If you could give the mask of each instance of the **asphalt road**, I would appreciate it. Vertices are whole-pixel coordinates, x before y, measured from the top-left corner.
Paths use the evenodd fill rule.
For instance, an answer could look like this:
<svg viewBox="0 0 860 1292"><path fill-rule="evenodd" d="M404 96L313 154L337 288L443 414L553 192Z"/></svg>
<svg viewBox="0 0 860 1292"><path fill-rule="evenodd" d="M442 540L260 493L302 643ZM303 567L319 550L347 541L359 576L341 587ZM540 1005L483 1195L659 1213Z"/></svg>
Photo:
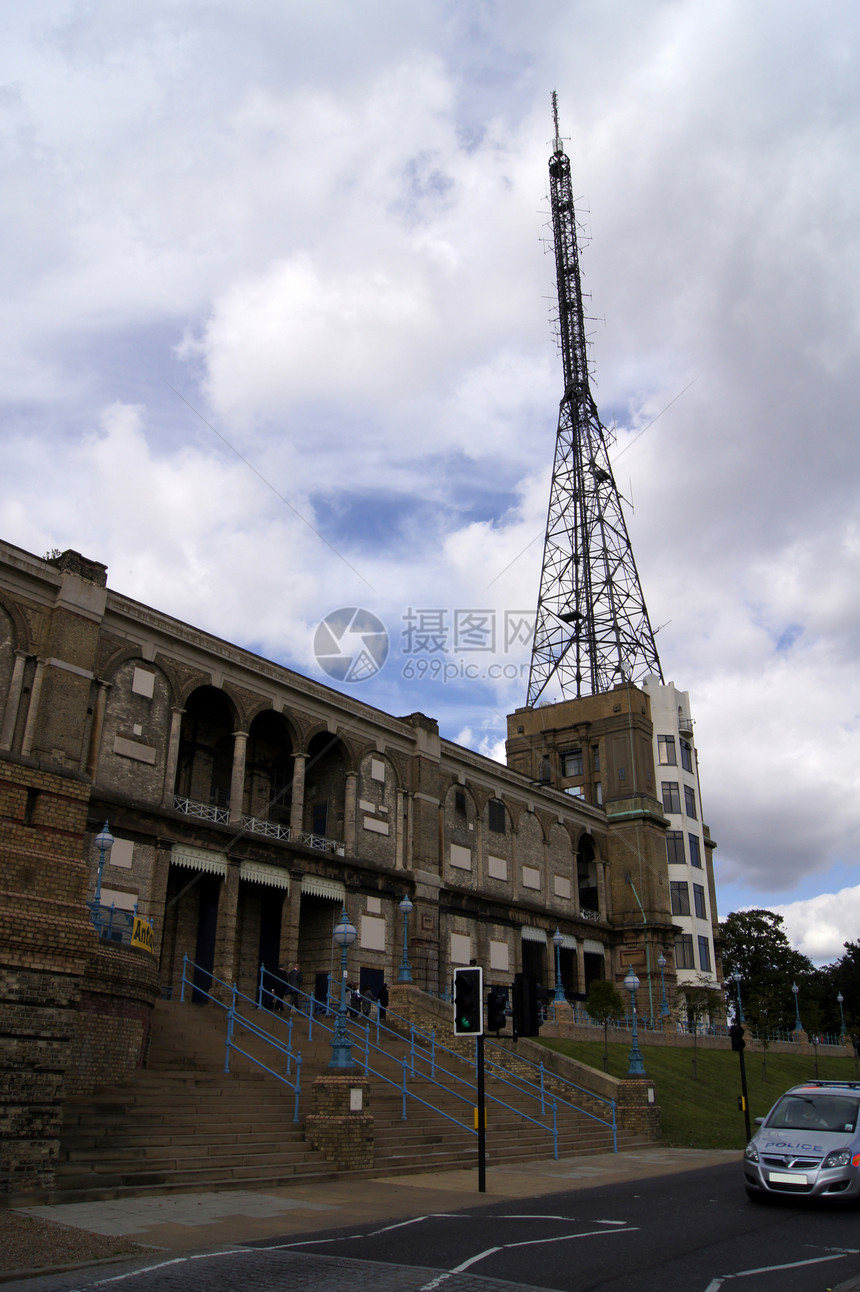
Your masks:
<svg viewBox="0 0 860 1292"><path fill-rule="evenodd" d="M799 1292L821 1292L860 1283L860 1211L816 1208L791 1202L777 1207L757 1207L747 1202L736 1163L715 1168L455 1211L417 1216L387 1224L256 1241L215 1252L180 1256L155 1254L147 1262L33 1279L4 1286L34 1292L263 1292L347 1292L489 1292L493 1289L530 1289L537 1292L734 1292Z"/></svg>

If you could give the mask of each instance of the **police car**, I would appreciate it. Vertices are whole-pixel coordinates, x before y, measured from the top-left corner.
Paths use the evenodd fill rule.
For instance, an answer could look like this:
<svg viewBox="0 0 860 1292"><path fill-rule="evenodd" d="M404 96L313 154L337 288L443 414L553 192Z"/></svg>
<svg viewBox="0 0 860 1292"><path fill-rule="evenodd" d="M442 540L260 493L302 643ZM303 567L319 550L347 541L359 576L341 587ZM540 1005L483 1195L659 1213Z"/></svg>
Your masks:
<svg viewBox="0 0 860 1292"><path fill-rule="evenodd" d="M761 1127L750 1141L744 1153L744 1170L747 1195L755 1201L788 1196L805 1196L845 1202L860 1199L860 1082L815 1081L793 1087L780 1098L764 1119L756 1119Z"/></svg>

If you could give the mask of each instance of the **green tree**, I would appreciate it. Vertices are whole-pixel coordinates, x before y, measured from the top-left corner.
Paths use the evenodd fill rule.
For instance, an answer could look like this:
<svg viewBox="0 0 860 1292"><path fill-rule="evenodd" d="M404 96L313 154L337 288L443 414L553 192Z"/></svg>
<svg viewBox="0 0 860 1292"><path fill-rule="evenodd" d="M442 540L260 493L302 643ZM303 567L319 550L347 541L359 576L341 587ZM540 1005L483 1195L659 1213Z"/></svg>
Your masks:
<svg viewBox="0 0 860 1292"><path fill-rule="evenodd" d="M603 1070L608 1071L608 1028L611 1023L619 1021L625 1017L625 1008L621 995L613 983L602 980L595 980L590 984L586 1005L587 1012L592 1019L603 1026L604 1036Z"/></svg>
<svg viewBox="0 0 860 1292"><path fill-rule="evenodd" d="M697 983L683 984L684 1003L682 1008L686 1015L688 1027L693 1037L692 1072L693 1079L697 1079L697 1038L701 1024L706 1020L710 1021L713 1015L721 1011L723 1002L720 992L708 984L707 978Z"/></svg>
<svg viewBox="0 0 860 1292"><path fill-rule="evenodd" d="M783 928L783 917L764 908L731 913L720 926L727 1002L735 1005L735 990L730 978L735 972L740 974L743 1012L753 1026L760 1027L766 1015L770 1029L793 1030L795 1022L794 1003L791 986L814 975L815 971L810 959L792 947Z"/></svg>

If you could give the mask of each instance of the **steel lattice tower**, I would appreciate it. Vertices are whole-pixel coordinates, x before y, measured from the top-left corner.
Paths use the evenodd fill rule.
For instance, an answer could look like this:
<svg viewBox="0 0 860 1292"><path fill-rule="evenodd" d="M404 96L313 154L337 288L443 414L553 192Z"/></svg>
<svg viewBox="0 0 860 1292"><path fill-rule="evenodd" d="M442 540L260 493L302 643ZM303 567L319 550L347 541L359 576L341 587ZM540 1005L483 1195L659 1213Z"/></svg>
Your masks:
<svg viewBox="0 0 860 1292"><path fill-rule="evenodd" d="M553 93L554 151L549 163L551 206L557 280L559 328L565 387L560 406L527 704L533 707L554 677L564 699L605 692L623 680L639 681L649 674L663 676L608 453L609 434L601 423L589 382L576 223L569 161L559 136L557 98Z"/></svg>

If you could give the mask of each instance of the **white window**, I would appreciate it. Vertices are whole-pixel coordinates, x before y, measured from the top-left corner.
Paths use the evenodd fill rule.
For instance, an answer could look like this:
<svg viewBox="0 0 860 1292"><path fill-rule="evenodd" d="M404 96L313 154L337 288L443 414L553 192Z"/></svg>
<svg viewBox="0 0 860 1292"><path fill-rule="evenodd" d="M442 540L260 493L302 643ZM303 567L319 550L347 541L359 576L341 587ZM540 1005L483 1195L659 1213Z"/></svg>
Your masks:
<svg viewBox="0 0 860 1292"><path fill-rule="evenodd" d="M536 868L526 867L522 867L522 879L523 887L536 890L540 890L541 885L540 878L540 872Z"/></svg>
<svg viewBox="0 0 860 1292"><path fill-rule="evenodd" d="M365 950L385 951L385 919L369 915L360 915L360 946Z"/></svg>
<svg viewBox="0 0 860 1292"><path fill-rule="evenodd" d="M149 699L153 697L154 690L155 674L150 671L135 667L134 669L131 689L135 693Z"/></svg>
<svg viewBox="0 0 860 1292"><path fill-rule="evenodd" d="M496 971L507 973L509 970L509 948L506 942L490 940L490 969Z"/></svg>
<svg viewBox="0 0 860 1292"><path fill-rule="evenodd" d="M450 846L450 863L452 867L458 868L471 871L472 867L472 853L470 849L461 845L452 843Z"/></svg>
<svg viewBox="0 0 860 1292"><path fill-rule="evenodd" d="M570 899L572 894L571 883L570 878L557 875L554 878L554 890L555 896L564 899Z"/></svg>
<svg viewBox="0 0 860 1292"><path fill-rule="evenodd" d="M371 759L371 779L384 783L385 777L385 763L381 760L375 759Z"/></svg>
<svg viewBox="0 0 860 1292"><path fill-rule="evenodd" d="M488 872L489 876L500 880L507 880L508 876L507 861L505 858L488 854Z"/></svg>
<svg viewBox="0 0 860 1292"><path fill-rule="evenodd" d="M109 863L110 865L128 869L132 867L133 857L133 843L131 840L116 838L109 854Z"/></svg>
<svg viewBox="0 0 860 1292"><path fill-rule="evenodd" d="M468 965L472 957L472 941L470 936L454 933L452 933L450 939L450 955L451 963L457 965Z"/></svg>

